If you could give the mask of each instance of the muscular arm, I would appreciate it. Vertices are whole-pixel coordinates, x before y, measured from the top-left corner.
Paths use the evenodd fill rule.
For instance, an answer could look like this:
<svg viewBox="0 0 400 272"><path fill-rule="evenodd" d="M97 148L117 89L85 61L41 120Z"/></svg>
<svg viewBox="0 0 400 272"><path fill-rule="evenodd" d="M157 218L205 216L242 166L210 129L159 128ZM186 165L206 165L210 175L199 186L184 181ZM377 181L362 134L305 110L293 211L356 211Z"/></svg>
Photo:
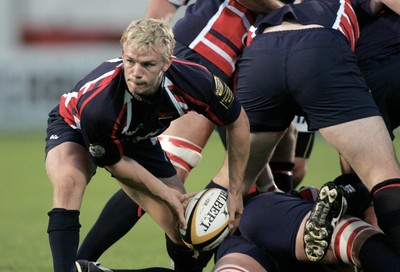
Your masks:
<svg viewBox="0 0 400 272"><path fill-rule="evenodd" d="M399 15L400 15L400 1L396 0L371 0L370 3L370 8L373 13L377 13L385 6L386 6Z"/></svg>
<svg viewBox="0 0 400 272"><path fill-rule="evenodd" d="M167 0L151 0L146 11L145 17L148 18L154 18L159 19L164 18L168 20L168 22L171 22L177 10L177 6L174 5Z"/></svg>
<svg viewBox="0 0 400 272"><path fill-rule="evenodd" d="M184 195L184 190L182 185L180 192L177 190L169 187L153 175L136 161L125 156L119 161L113 165L105 167L116 179L128 187L132 189L133 193L131 194L137 194L138 191L148 195L152 195L153 197L166 203L176 215L181 225L185 227L184 208L184 204L191 195Z"/></svg>

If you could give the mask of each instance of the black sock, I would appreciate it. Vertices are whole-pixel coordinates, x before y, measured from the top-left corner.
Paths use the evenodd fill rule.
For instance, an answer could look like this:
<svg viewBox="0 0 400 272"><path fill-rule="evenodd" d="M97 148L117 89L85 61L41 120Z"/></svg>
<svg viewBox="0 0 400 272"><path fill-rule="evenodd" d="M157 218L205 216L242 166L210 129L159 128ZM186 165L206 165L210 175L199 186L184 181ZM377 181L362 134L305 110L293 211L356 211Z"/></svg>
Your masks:
<svg viewBox="0 0 400 272"><path fill-rule="evenodd" d="M103 209L98 219L85 238L81 246L80 247L76 258L86 260L95 261L110 247L128 232L136 223L143 214L144 212L122 189L121 189L112 196Z"/></svg>
<svg viewBox="0 0 400 272"><path fill-rule="evenodd" d="M270 162L269 164L272 171L275 183L277 187L281 190L285 192L289 192L293 190L293 175L292 171L294 166L294 163L290 162Z"/></svg>
<svg viewBox="0 0 400 272"><path fill-rule="evenodd" d="M397 253L400 254L400 179L391 179L378 184L371 191L372 197L377 218L379 226L382 230L391 240L394 246Z"/></svg>
<svg viewBox="0 0 400 272"><path fill-rule="evenodd" d="M79 243L79 231L81 226L79 222L79 210L69 210L58 208L54 208L48 213L49 219L48 230L49 240L53 258L53 267L55 272L68 272L75 271L75 267L76 253Z"/></svg>
<svg viewBox="0 0 400 272"><path fill-rule="evenodd" d="M227 190L226 188L220 185L219 185L212 180L207 184L208 185L204 188L217 188Z"/></svg>
<svg viewBox="0 0 400 272"><path fill-rule="evenodd" d="M382 234L377 234L367 239L360 249L359 255L359 259L362 265L363 271L370 272L380 272L378 271L387 272L387 271L394 272L400 272L400 258L395 252L390 242L386 236Z"/></svg>
<svg viewBox="0 0 400 272"><path fill-rule="evenodd" d="M362 182L357 175L353 174L342 174L334 180L335 184L340 186L342 190L347 201L347 207L346 214L352 215L359 218L363 218L363 214L366 209L372 205L372 200L370 192L367 188Z"/></svg>
<svg viewBox="0 0 400 272"><path fill-rule="evenodd" d="M168 254L174 263L174 271L181 272L201 272L206 267L208 263L212 258L216 249L209 251L196 251L192 250L187 247L182 245L178 245L174 243L166 236L166 245Z"/></svg>

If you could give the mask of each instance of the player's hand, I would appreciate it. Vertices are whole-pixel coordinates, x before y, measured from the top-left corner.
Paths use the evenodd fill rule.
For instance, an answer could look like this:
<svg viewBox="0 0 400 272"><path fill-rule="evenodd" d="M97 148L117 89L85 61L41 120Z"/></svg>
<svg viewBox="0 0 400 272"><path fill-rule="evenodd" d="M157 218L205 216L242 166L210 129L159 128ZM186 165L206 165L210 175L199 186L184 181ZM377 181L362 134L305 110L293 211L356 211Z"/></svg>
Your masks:
<svg viewBox="0 0 400 272"><path fill-rule="evenodd" d="M197 193L189 193L183 194L177 190L172 188L171 187L167 193L166 203L174 214L177 219L178 217L178 224L180 224L183 229L187 228L186 220L185 219L184 212L188 203L189 199L193 197Z"/></svg>
<svg viewBox="0 0 400 272"><path fill-rule="evenodd" d="M228 206L229 218L229 224L230 234L233 234L236 230L239 224L240 219L243 212L243 200L242 193L240 192L232 192L228 190L228 197L227 202Z"/></svg>

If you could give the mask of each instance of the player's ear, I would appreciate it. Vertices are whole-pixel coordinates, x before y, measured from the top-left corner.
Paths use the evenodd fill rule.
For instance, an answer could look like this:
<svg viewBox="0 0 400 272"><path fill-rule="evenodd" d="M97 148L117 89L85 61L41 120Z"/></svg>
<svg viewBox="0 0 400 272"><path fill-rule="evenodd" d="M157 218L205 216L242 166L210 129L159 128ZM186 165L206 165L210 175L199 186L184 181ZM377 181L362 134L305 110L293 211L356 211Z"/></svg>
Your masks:
<svg viewBox="0 0 400 272"><path fill-rule="evenodd" d="M162 71L165 73L168 69L172 63L172 58L170 58L169 61L166 62L163 67Z"/></svg>

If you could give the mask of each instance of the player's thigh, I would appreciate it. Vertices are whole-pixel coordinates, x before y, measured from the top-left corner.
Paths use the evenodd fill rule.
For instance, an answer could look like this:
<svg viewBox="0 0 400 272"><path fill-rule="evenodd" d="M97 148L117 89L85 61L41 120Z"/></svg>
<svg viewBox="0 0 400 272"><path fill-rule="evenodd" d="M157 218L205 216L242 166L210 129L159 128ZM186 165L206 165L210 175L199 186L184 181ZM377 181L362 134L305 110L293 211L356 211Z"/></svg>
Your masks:
<svg viewBox="0 0 400 272"><path fill-rule="evenodd" d="M269 272L262 267L256 260L249 256L245 254L239 253L231 253L226 255L219 260L215 265L212 271L213 272L231 271L232 272L236 271L239 272Z"/></svg>
<svg viewBox="0 0 400 272"><path fill-rule="evenodd" d="M399 177L400 171L391 140L381 116L374 116L372 117L364 118L320 129L320 133L330 144L334 146L360 177L360 178L370 190L377 182L389 179Z"/></svg>

